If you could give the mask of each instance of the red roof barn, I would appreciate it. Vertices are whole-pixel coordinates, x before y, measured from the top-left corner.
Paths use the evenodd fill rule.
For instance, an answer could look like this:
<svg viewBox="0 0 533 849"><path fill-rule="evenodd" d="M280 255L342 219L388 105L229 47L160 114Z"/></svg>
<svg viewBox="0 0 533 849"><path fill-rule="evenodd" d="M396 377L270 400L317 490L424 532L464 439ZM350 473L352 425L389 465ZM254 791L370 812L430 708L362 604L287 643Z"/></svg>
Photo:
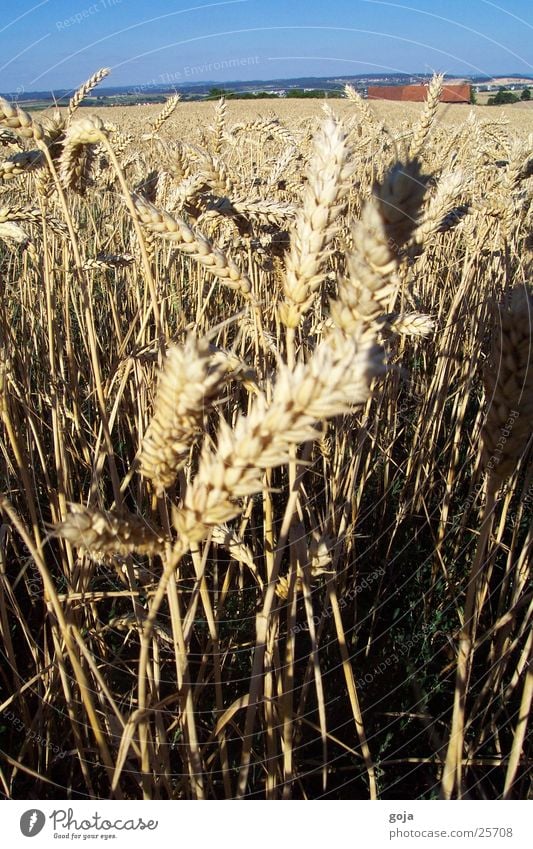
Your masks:
<svg viewBox="0 0 533 849"><path fill-rule="evenodd" d="M417 84L419 85L391 86L368 86L368 99L382 99L400 101L404 101L421 102L425 101L427 94L427 85ZM464 84L452 85L444 84L439 102L450 103L470 103L471 95L471 88L470 84Z"/></svg>

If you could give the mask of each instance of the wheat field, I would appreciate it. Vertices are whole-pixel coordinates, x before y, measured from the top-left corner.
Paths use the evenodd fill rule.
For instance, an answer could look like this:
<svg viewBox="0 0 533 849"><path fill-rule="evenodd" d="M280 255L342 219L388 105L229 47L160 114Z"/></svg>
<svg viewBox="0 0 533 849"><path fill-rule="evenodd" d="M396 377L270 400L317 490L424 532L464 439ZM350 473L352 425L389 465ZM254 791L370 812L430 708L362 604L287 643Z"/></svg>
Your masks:
<svg viewBox="0 0 533 849"><path fill-rule="evenodd" d="M3 658L0 697L0 783L7 798L223 799L339 799L530 798L532 756L528 722L533 692L532 510L532 240L533 112L521 104L503 109L439 105L440 77L432 79L426 104L368 103L349 87L341 101L184 104L172 97L164 108L83 109L83 98L108 74L105 68L88 81L61 112L30 113L0 99L0 631Z"/></svg>

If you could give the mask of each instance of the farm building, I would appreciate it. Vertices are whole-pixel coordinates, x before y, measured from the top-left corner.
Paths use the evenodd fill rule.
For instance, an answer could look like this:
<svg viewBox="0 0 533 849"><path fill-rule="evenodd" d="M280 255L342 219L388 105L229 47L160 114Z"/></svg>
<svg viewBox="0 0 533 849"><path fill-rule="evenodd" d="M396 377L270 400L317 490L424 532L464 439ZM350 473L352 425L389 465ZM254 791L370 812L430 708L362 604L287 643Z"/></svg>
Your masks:
<svg viewBox="0 0 533 849"><path fill-rule="evenodd" d="M391 86L368 86L368 99L384 99L388 100L422 102L426 99L427 91L427 85L417 84L419 85ZM469 103L471 98L471 84L445 85L443 87L440 101L446 103Z"/></svg>

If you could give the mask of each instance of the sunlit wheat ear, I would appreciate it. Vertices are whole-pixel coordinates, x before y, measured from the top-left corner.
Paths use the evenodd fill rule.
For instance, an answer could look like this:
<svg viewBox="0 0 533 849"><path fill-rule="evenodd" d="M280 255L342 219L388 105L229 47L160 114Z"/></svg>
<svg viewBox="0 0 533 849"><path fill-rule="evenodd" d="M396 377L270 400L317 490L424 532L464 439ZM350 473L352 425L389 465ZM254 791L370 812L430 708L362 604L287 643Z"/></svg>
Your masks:
<svg viewBox="0 0 533 849"><path fill-rule="evenodd" d="M152 134L156 134L167 120L168 120L175 110L181 98L179 94L175 94L167 100L163 108L155 118L149 124L150 130Z"/></svg>
<svg viewBox="0 0 533 849"><path fill-rule="evenodd" d="M11 241L25 246L29 242L29 237L25 230L24 230L17 224L11 221L0 222L0 240L9 242Z"/></svg>
<svg viewBox="0 0 533 849"><path fill-rule="evenodd" d="M385 232L392 248L398 251L408 242L418 223L422 205L426 192L427 176L422 173L420 162L416 160L396 163L386 175L382 182L375 185L374 190L374 195L377 199L379 211L382 218Z"/></svg>
<svg viewBox="0 0 533 849"><path fill-rule="evenodd" d="M133 199L140 221L147 231L166 238L174 242L177 249L189 256L205 268L208 272L221 279L224 285L238 290L245 296L249 296L251 292L251 282L247 275L242 272L232 258L219 248L215 246L201 233L197 229L193 229L182 219L157 208L142 198L134 195Z"/></svg>
<svg viewBox="0 0 533 849"><path fill-rule="evenodd" d="M452 228L466 213L468 207L458 206L459 202L464 200L471 181L468 175L460 171L447 171L440 178L435 192L429 201L417 225L413 238L414 243L410 251L411 254L416 255L420 253L424 245L440 232L444 232Z"/></svg>
<svg viewBox="0 0 533 849"><path fill-rule="evenodd" d="M514 470L531 434L533 415L533 295L523 286L518 286L513 290L509 309L501 307L496 310L496 322L492 355L484 373L484 386L488 410L482 433L483 450L482 459L489 480L489 488L495 491Z"/></svg>
<svg viewBox="0 0 533 849"><path fill-rule="evenodd" d="M281 576L278 580L276 585L275 592L278 597L279 598L284 601L288 599L290 587L290 579L285 576ZM302 577L296 576L294 583L294 593L298 594L302 592L303 586Z"/></svg>
<svg viewBox="0 0 533 849"><path fill-rule="evenodd" d="M213 135L212 143L213 151L216 156L219 156L222 150L226 124L227 103L223 96L217 103L215 109L215 116L214 125L212 129Z"/></svg>
<svg viewBox="0 0 533 849"><path fill-rule="evenodd" d="M190 158L187 154L184 147L181 143L175 143L171 145L164 162L165 167L177 181L181 181L189 177L193 176L191 172L192 163Z"/></svg>
<svg viewBox="0 0 533 849"><path fill-rule="evenodd" d="M347 84L344 89L345 95L357 108L360 115L359 133L361 136L364 128L368 131L373 129L378 132L382 129L382 125L368 101L364 99L358 91L352 86Z"/></svg>
<svg viewBox="0 0 533 849"><path fill-rule="evenodd" d="M372 322L392 307L399 284L397 271L404 252L404 245L409 239L416 225L426 188L426 179L421 173L419 162L415 161L395 164L381 183L375 185L373 195L364 205L359 219L352 227L352 247L348 252L346 261L347 273L339 280L337 301L331 303L332 318L339 328L350 334L360 321Z"/></svg>
<svg viewBox="0 0 533 849"><path fill-rule="evenodd" d="M21 109L16 105L11 103L0 97L0 126L8 127L15 131L21 137L38 141L43 141L45 133L42 125L34 120L30 114Z"/></svg>
<svg viewBox="0 0 533 849"><path fill-rule="evenodd" d="M33 223L38 223L41 219L42 216L40 211L41 210L26 206L11 206L4 206L0 207L0 225L6 222L23 221L27 221Z"/></svg>
<svg viewBox="0 0 533 849"><path fill-rule="evenodd" d="M212 156L206 151L200 151L201 155L198 165L200 175L205 179L206 184L212 188L212 190L222 197L234 198L237 194L237 189L226 165L218 156Z"/></svg>
<svg viewBox="0 0 533 849"><path fill-rule="evenodd" d="M110 69L104 67L95 72L83 85L79 87L70 100L68 110L68 120L70 120L72 116L86 96L104 79L109 75Z"/></svg>
<svg viewBox="0 0 533 849"><path fill-rule="evenodd" d="M435 120L442 90L444 79L444 75L440 74L435 74L429 84L426 99L420 119L415 125L413 129L413 134L409 148L409 157L414 158L420 155L429 136Z"/></svg>
<svg viewBox="0 0 533 849"><path fill-rule="evenodd" d="M32 224L40 224L43 220L43 214L40 209L29 206L13 206L0 207L0 230L3 226L21 222L26 222ZM68 233L68 230L63 222L51 216L46 216L45 220L51 231L65 238ZM4 231L4 235L9 234L9 226ZM23 237L20 241L24 241Z"/></svg>
<svg viewBox="0 0 533 849"><path fill-rule="evenodd" d="M315 423L344 413L368 400L372 379L384 372L382 350L370 335L359 340L336 333L330 336L327 342L318 347L308 363L299 363L293 370L281 365L269 403L263 395L255 399L248 416L240 416L232 429L223 422L219 431L216 454L204 448L197 475L187 490L182 507L174 513L174 522L180 535L194 542L204 538L210 527L221 524L238 515L241 509L239 499L261 491L264 470L282 465L289 460L290 446L321 438Z"/></svg>
<svg viewBox="0 0 533 849"><path fill-rule="evenodd" d="M304 192L302 209L297 214L291 241L291 247L286 259L286 271L283 286L284 302L280 307L280 319L287 327L295 328L312 302L318 288L324 280L324 269L332 240L337 231L339 215L343 212L349 189L349 180L353 172L353 166L349 161L349 151L343 126L329 115L324 121L314 140L313 152L308 169L308 182Z"/></svg>
<svg viewBox="0 0 533 849"><path fill-rule="evenodd" d="M45 137L44 141L51 159L57 161L63 151L63 145L67 123L66 116L61 113L57 110L51 115L46 117L43 121L43 125L45 132ZM49 169L46 165L39 172L36 178L37 188L42 197L50 195L53 189L53 180ZM44 153L43 155L43 165L44 163Z"/></svg>
<svg viewBox="0 0 533 849"><path fill-rule="evenodd" d="M173 346L168 350L166 360L159 379L153 416L142 444L140 460L140 470L143 476L152 481L158 491L162 491L174 482L178 472L187 462L191 447L201 430L206 405L217 392L225 374L225 368L218 365L213 366L208 342L190 337L183 347Z"/></svg>
<svg viewBox="0 0 533 849"><path fill-rule="evenodd" d="M89 271L96 271L117 268L124 268L133 264L135 260L134 256L130 254L122 254L124 255L100 253L96 257L85 260L83 264L83 269Z"/></svg>
<svg viewBox="0 0 533 849"><path fill-rule="evenodd" d="M422 337L427 337L433 334L435 327L435 323L431 316L421 313L414 312L410 313L402 313L383 316L383 329L388 330L400 335L413 338Z"/></svg>
<svg viewBox="0 0 533 849"><path fill-rule="evenodd" d="M212 366L220 370L224 375L226 381L230 379L241 382L248 392L255 394L259 393L258 378L256 370L240 359L232 352L212 346L210 348L212 356Z"/></svg>
<svg viewBox="0 0 533 849"><path fill-rule="evenodd" d="M533 176L533 155L531 148L533 138L531 134L527 140L521 139L516 139L511 143L509 151L508 165L505 174L505 181L510 188L516 190L523 181Z"/></svg>
<svg viewBox="0 0 533 849"><path fill-rule="evenodd" d="M59 165L60 178L64 186L82 193L89 178L94 150L92 146L102 141L106 137L106 133L103 122L96 116L91 116L72 123L68 129L64 143Z"/></svg>
<svg viewBox="0 0 533 849"><path fill-rule="evenodd" d="M164 550L164 537L150 528L139 517L131 515L116 516L113 513L93 510L80 504L72 504L65 520L55 526L54 533L70 542L72 546L82 551L92 558L99 560L116 556L123 557L133 553L145 555L156 555Z"/></svg>
<svg viewBox="0 0 533 849"><path fill-rule="evenodd" d="M262 223L266 225L272 224L278 227L287 226L288 221L294 218L296 213L296 207L292 204L279 202L279 201L267 199L232 198L231 207L235 212L252 221L258 224Z"/></svg>
<svg viewBox="0 0 533 849"><path fill-rule="evenodd" d="M224 548L230 555L235 560L246 565L254 572L254 558L252 552L235 531L226 525L220 525L212 529L210 540L214 543Z"/></svg>
<svg viewBox="0 0 533 849"><path fill-rule="evenodd" d="M338 289L338 300L331 303L331 314L336 325L346 332L352 332L358 325L360 321L371 322L388 309L398 286L397 269L398 265L397 256L391 249L383 221L375 201L371 199L363 208L360 219L352 229L353 247L347 258L347 274L340 279Z"/></svg>

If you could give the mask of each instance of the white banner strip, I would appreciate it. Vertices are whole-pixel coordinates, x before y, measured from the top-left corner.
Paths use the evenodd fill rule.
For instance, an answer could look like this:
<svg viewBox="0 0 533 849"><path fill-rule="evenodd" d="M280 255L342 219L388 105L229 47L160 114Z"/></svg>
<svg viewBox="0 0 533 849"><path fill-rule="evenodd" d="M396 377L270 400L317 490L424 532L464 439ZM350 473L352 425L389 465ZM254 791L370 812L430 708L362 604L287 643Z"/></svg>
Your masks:
<svg viewBox="0 0 533 849"><path fill-rule="evenodd" d="M317 801L270 802L252 801L239 803L220 801L209 802L207 808L196 802L182 801L36 801L7 801L2 808L2 846L38 849L61 846L66 842L101 846L105 844L122 849L186 847L190 849L236 849L240 844L256 849L285 849L290 846L323 849L337 847L378 849L397 846L444 847L484 846L529 849L533 846L531 822L532 808L530 802L510 801L411 802Z"/></svg>

